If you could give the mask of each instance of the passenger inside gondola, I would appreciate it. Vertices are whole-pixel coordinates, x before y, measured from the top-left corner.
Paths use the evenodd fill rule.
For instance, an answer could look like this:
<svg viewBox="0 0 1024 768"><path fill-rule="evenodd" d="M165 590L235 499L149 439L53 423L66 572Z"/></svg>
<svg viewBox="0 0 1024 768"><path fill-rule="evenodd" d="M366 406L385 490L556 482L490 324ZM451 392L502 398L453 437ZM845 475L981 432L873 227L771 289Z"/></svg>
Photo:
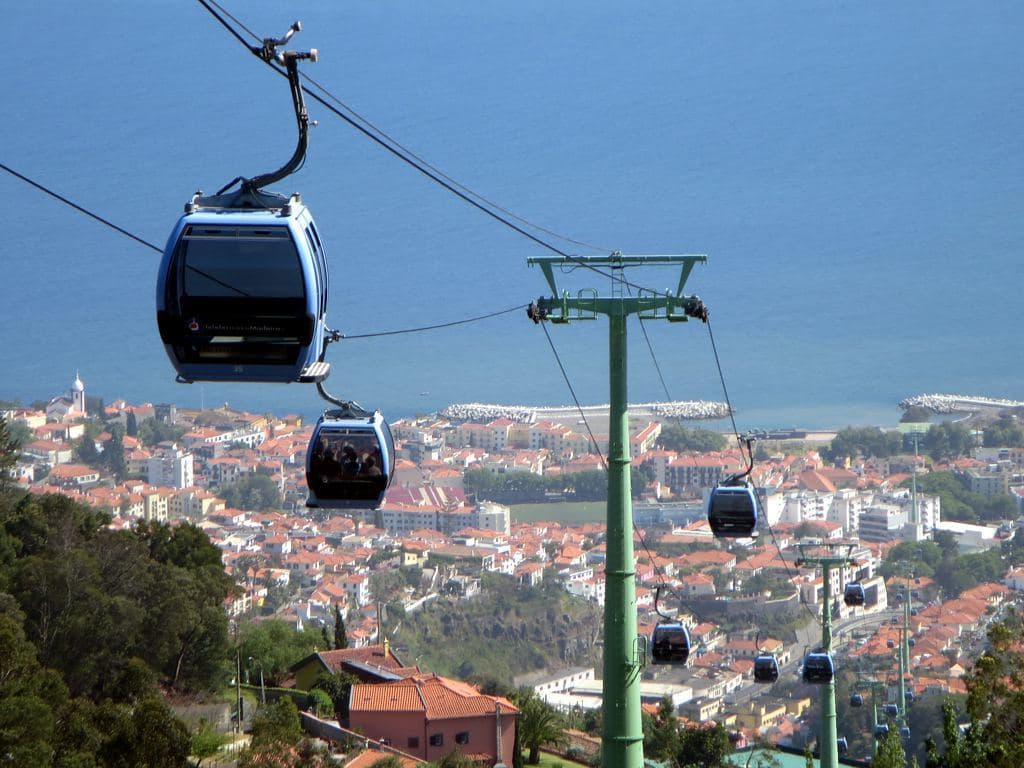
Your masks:
<svg viewBox="0 0 1024 768"><path fill-rule="evenodd" d="M351 500L375 498L383 490L380 486L385 479L380 468L383 464L381 449L373 433L358 434L348 430L341 440L325 432L314 450L310 464L310 478L314 481L316 497L326 500Z"/></svg>

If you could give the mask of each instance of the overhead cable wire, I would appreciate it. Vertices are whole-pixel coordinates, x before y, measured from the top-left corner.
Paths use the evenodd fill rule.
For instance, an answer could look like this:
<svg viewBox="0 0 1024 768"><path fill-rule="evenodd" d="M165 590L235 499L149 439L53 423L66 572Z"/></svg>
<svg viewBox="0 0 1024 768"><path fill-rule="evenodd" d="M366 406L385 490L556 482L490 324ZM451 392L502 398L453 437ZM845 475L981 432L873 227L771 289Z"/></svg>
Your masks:
<svg viewBox="0 0 1024 768"><path fill-rule="evenodd" d="M579 256L571 254L536 236L498 213L474 198L485 199L475 193L468 193L456 188L462 185L446 180L440 172L434 171L403 150L369 128L372 123L362 124L328 102L325 98L303 84L302 89L305 94L384 149L471 206L542 247L588 270L607 278L616 279L614 275L583 261ZM244 47L252 53L252 48L238 32L211 6L212 0L196 0ZM623 280L624 284L655 296L675 298L669 294ZM264 62L284 78L288 75L273 60ZM576 242L559 235L560 239ZM308 75L302 74L303 78L309 80ZM542 229L531 224L533 228Z"/></svg>
<svg viewBox="0 0 1024 768"><path fill-rule="evenodd" d="M163 253L163 249L71 200L40 183L14 170L0 161L0 169L5 171L33 187L53 197L68 206L84 214L123 235L159 253ZM399 335L440 329L477 322L525 309L528 305L518 305L485 314L427 326L350 335L341 335L343 339L359 339ZM194 267L188 268L219 284L244 295L249 295Z"/></svg>
<svg viewBox="0 0 1024 768"><path fill-rule="evenodd" d="M601 461L604 471L608 472L608 464L599 446L570 380L568 375L551 337L545 322L538 323L543 329L549 345L565 381L590 438L591 442Z"/></svg>
<svg viewBox="0 0 1024 768"><path fill-rule="evenodd" d="M709 317L706 323L715 361L734 434L738 443L742 442L736 424L735 415L725 378L710 319ZM767 511L766 494L754 484L754 492L764 513L762 517L771 539L791 581L798 579L798 574L794 573L790 567L788 561L782 551L768 518ZM799 603L818 625L823 621L811 611L800 595L799 585L796 583ZM753 453L748 441L747 449L750 454L751 467L753 463Z"/></svg>
<svg viewBox="0 0 1024 768"><path fill-rule="evenodd" d="M494 209L525 225L563 241L598 251L610 252L612 250L583 241L577 240L535 223L521 216L461 183L399 141L382 128L371 121L333 93L325 86L307 73L300 73L303 80L313 85L338 106L391 144L419 163L450 183ZM261 42L260 38L239 19L214 0L207 1L244 30L257 42Z"/></svg>
<svg viewBox="0 0 1024 768"><path fill-rule="evenodd" d="M518 305L512 307L481 315L460 320L412 328L350 335L342 334L341 339L349 340L399 335L446 328L475 322L526 309L528 305Z"/></svg>
<svg viewBox="0 0 1024 768"><path fill-rule="evenodd" d="M458 181L403 144L329 91L326 87L306 73L301 73L302 78L316 87L327 97L359 121L380 135L397 148L456 187L464 191L492 208L529 227L568 243L585 247L595 251L606 252L613 250L572 238L545 227L521 216Z"/></svg>
<svg viewBox="0 0 1024 768"><path fill-rule="evenodd" d="M0 161L0 168L10 174L33 187L56 199L62 203L78 211L125 236L157 252L162 253L163 249L102 217L95 213L61 195L49 188L14 170Z"/></svg>
<svg viewBox="0 0 1024 768"><path fill-rule="evenodd" d="M643 318L638 316L638 320L648 349L650 353L653 363L667 400L672 401L673 399L670 394L658 360L649 337ZM627 285L631 297L632 295L632 289Z"/></svg>

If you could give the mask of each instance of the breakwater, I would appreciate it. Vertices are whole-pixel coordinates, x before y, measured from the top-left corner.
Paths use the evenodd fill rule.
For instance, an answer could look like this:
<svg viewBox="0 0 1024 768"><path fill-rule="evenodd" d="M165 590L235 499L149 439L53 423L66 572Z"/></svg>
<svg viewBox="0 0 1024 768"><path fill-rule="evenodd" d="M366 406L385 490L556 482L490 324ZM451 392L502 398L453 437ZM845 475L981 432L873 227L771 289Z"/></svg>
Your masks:
<svg viewBox="0 0 1024 768"><path fill-rule="evenodd" d="M899 407L905 410L914 406L927 408L935 413L940 414L971 412L984 408L988 409L1019 408L1024 407L1024 401L973 396L942 394L923 394L902 400L898 403Z"/></svg>
<svg viewBox="0 0 1024 768"><path fill-rule="evenodd" d="M581 411L586 415L606 415L609 409L608 404L584 406L579 410L574 406L525 406L476 403L451 404L441 411L440 415L449 420L484 423L499 418L506 418L516 423L531 424L543 419L562 419L576 415ZM699 420L720 419L730 415L727 403L694 400L629 404L629 411L632 416L647 416L657 419Z"/></svg>

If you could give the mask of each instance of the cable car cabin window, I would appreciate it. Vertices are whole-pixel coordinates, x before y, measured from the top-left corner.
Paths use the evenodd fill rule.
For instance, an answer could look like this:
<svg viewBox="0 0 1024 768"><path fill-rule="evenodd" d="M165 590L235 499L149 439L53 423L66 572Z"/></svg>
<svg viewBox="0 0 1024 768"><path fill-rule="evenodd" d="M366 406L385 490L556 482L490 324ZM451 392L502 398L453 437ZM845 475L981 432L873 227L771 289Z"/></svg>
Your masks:
<svg viewBox="0 0 1024 768"><path fill-rule="evenodd" d="M227 228L190 226L182 238L180 261L182 266L184 295L194 297L305 299L305 288L298 254L286 227L233 227Z"/></svg>
<svg viewBox="0 0 1024 768"><path fill-rule="evenodd" d="M723 487L714 488L710 496L708 515L710 527L716 537L750 537L757 525L756 501L752 491L746 487Z"/></svg>
<svg viewBox="0 0 1024 768"><path fill-rule="evenodd" d="M858 583L850 583L845 586L844 593L844 601L847 606L864 606L866 597L864 589L862 585Z"/></svg>
<svg viewBox="0 0 1024 768"><path fill-rule="evenodd" d="M833 681L834 675L834 666L831 657L827 654L809 654L804 661L803 682L810 684L827 684Z"/></svg>
<svg viewBox="0 0 1024 768"><path fill-rule="evenodd" d="M689 636L685 627L680 624L672 623L656 625L653 633L651 646L652 660L653 664L685 664L688 659L690 648Z"/></svg>
<svg viewBox="0 0 1024 768"><path fill-rule="evenodd" d="M777 661L774 656L767 655L755 657L753 672L755 682L760 683L773 683L777 681L779 676L779 669Z"/></svg>
<svg viewBox="0 0 1024 768"><path fill-rule="evenodd" d="M346 500L376 502L386 488L388 479L384 472L385 465L379 441L373 429L345 428L332 429L326 428L321 430L319 439L311 456L309 473L307 479L316 497L323 500Z"/></svg>
<svg viewBox="0 0 1024 768"><path fill-rule="evenodd" d="M297 362L300 352L314 340L315 319L310 317L301 262L288 228L277 226L249 227L240 226L226 227L192 225L187 227L178 245L166 286L166 304L179 319L169 331L177 359L186 363L269 364L293 365Z"/></svg>

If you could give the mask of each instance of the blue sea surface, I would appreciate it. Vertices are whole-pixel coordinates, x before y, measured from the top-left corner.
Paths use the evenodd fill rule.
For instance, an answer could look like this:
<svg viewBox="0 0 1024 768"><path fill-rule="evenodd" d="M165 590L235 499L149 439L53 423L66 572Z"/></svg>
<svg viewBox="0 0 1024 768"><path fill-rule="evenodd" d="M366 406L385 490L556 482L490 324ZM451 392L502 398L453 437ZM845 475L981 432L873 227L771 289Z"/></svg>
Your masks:
<svg viewBox="0 0 1024 768"><path fill-rule="evenodd" d="M1020 326L1024 191L1023 6L1017 3L607 2L273 2L252 0L225 5L260 36L279 36L296 17L304 24L292 47L320 49L321 60L302 69L353 108L461 183L536 224L594 246L573 245L536 229L531 233L572 254L707 253L686 287L710 305L714 337L740 428L893 423L903 396L938 391L1024 399ZM64 2L3 4L0 14L7 28L0 161L162 248L184 202L197 188L212 192L234 177L273 170L294 148L295 130L286 83L243 49L197 2ZM0 251L0 398L40 399L64 392L78 369L91 395L194 406L224 403L249 410L314 414L321 406L314 389L298 385L177 385L155 329L154 295L158 254L0 172L8 219ZM328 322L350 336L436 324L526 304L549 290L526 258L553 253L493 221L384 151L316 103L309 104L313 128L306 167L275 188L301 192L317 218L333 269ZM428 332L345 341L331 347L329 389L395 417L463 401L561 405L572 400L543 333L519 311L477 323ZM630 400L724 399L707 328L699 324L645 323L666 384L663 388L639 325L632 322L630 340ZM548 328L582 402L608 402L607 322L597 321ZM561 286L611 292L605 278L578 269L558 276ZM635 270L629 280L663 290L675 284L671 273Z"/></svg>

